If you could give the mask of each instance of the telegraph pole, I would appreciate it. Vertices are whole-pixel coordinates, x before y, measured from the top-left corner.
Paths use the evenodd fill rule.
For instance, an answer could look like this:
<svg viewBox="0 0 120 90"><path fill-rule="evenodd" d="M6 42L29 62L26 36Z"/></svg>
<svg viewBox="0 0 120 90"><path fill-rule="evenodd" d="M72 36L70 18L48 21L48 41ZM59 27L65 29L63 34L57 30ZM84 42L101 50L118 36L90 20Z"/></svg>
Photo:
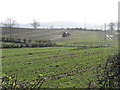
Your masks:
<svg viewBox="0 0 120 90"><path fill-rule="evenodd" d="M104 26L105 38L105 42L106 40L106 24L105 22Z"/></svg>
<svg viewBox="0 0 120 90"><path fill-rule="evenodd" d="M118 3L118 88L120 88L120 0Z"/></svg>
<svg viewBox="0 0 120 90"><path fill-rule="evenodd" d="M86 31L86 18L85 16L85 21L84 28Z"/></svg>
<svg viewBox="0 0 120 90"><path fill-rule="evenodd" d="M120 52L120 0L118 3L118 44L119 54Z"/></svg>

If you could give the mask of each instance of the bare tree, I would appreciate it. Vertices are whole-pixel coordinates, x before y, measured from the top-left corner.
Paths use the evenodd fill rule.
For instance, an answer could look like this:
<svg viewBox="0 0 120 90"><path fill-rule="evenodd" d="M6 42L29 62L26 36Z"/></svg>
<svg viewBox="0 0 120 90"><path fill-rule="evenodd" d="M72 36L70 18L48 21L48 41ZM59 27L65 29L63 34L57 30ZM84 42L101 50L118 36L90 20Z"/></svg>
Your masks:
<svg viewBox="0 0 120 90"><path fill-rule="evenodd" d="M114 29L115 23L111 22L112 23L109 23L108 27L109 25L109 29L111 32L115 30Z"/></svg>
<svg viewBox="0 0 120 90"><path fill-rule="evenodd" d="M40 26L40 24L37 20L33 20L32 24L31 22L32 28L33 26L35 30L36 29Z"/></svg>
<svg viewBox="0 0 120 90"><path fill-rule="evenodd" d="M120 22L118 22L117 25L117 30L120 30Z"/></svg>
<svg viewBox="0 0 120 90"><path fill-rule="evenodd" d="M11 33L12 31L12 27L16 26L17 24L15 20L11 18L7 18L4 23L3 21L1 24L6 27L9 28L10 32L10 40L12 36L11 34L13 33Z"/></svg>

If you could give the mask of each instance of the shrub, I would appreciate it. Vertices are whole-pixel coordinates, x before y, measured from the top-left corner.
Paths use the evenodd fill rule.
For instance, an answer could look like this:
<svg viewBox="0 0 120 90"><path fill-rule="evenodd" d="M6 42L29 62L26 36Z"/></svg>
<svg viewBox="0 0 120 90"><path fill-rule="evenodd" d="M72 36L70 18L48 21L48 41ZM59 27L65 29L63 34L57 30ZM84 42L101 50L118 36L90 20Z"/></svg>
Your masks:
<svg viewBox="0 0 120 90"><path fill-rule="evenodd" d="M98 80L97 81L96 86L89 85L89 87L90 87L94 88L92 87L100 88L112 88L110 89L115 88L120 88L120 53L117 54L116 54L113 56L108 57L108 60L107 58L105 65L99 65L97 69L97 78Z"/></svg>

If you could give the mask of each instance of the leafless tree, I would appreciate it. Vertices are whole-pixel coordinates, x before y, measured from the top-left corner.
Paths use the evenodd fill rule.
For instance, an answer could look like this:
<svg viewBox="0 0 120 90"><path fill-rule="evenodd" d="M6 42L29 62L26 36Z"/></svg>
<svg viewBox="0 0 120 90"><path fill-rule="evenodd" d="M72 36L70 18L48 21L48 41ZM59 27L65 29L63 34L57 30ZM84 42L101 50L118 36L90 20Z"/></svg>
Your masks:
<svg viewBox="0 0 120 90"><path fill-rule="evenodd" d="M17 25L16 21L15 20L11 18L7 18L4 23L3 21L1 24L6 27L9 28L10 32L10 40L12 36L12 34L11 36L12 32L12 28Z"/></svg>
<svg viewBox="0 0 120 90"><path fill-rule="evenodd" d="M117 25L117 30L120 30L120 22L118 22Z"/></svg>
<svg viewBox="0 0 120 90"><path fill-rule="evenodd" d="M36 29L40 26L40 24L37 20L33 20L32 24L31 22L32 28L33 26L35 30Z"/></svg>
<svg viewBox="0 0 120 90"><path fill-rule="evenodd" d="M112 32L114 29L115 23L111 22L112 23L109 23L108 27L109 25L109 30Z"/></svg>

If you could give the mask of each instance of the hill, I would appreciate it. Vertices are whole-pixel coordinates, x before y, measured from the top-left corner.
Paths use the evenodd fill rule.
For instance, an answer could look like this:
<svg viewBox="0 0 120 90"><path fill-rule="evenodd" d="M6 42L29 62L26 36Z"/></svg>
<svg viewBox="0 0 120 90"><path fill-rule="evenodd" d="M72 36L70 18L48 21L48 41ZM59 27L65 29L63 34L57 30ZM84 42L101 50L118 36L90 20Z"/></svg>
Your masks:
<svg viewBox="0 0 120 90"><path fill-rule="evenodd" d="M11 32L12 39L13 38L27 39L36 40L50 40L56 43L61 44L79 44L80 42L83 43L83 42L88 43L101 42L116 41L117 41L117 35L116 33L112 33L114 36L115 37L111 40L109 40L109 39L105 41L105 36L105 32L101 31L93 31L77 30L71 30L55 29L40 29L36 30L29 28L13 28ZM2 31L2 36L5 37L9 37L10 35L10 33L9 29L5 28L3 28ZM62 34L66 31L70 33L70 36L68 37L62 37ZM109 34L108 31L106 34Z"/></svg>

